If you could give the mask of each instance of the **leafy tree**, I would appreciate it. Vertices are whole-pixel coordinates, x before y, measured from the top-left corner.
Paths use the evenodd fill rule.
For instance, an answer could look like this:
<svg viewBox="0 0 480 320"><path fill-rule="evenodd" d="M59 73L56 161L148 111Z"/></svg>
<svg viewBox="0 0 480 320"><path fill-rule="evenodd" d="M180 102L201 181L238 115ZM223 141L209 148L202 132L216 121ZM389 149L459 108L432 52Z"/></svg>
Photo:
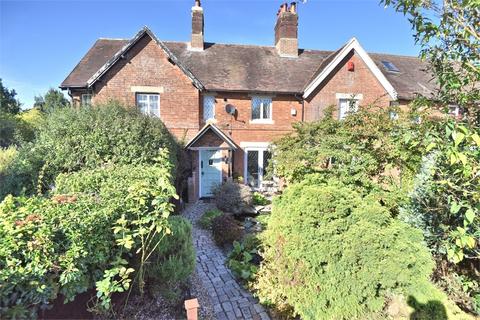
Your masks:
<svg viewBox="0 0 480 320"><path fill-rule="evenodd" d="M372 106L368 106L338 122L332 115L332 109L327 110L325 117L315 123L300 123L295 125L295 131L290 135L281 138L275 142L274 163L275 174L285 179L289 183L302 181L307 174L318 173L327 178L334 177L346 183L351 184L368 191L385 185L393 179L400 184L408 184L421 162L422 154L420 146L424 143L422 138L430 124L427 120L421 126L411 121L417 114L408 112L403 113L398 109L399 119L394 121L389 118L389 111L384 109Z"/></svg>
<svg viewBox="0 0 480 320"><path fill-rule="evenodd" d="M480 98L480 30L479 26L480 16L480 0L447 0L443 1L435 0L382 0L381 2L387 6L391 6L397 11L407 16L415 33L415 41L422 47L421 56L430 63L431 69L439 84L439 92L435 98L446 105L451 104L456 104L465 108L472 121L480 123L480 111L478 105Z"/></svg>
<svg viewBox="0 0 480 320"><path fill-rule="evenodd" d="M15 97L17 94L14 89L10 90L2 84L2 80L0 77L0 112L10 113L12 114L16 114L20 112L20 108L21 104L20 103Z"/></svg>
<svg viewBox="0 0 480 320"><path fill-rule="evenodd" d="M50 88L44 96L35 96L35 107L39 109L44 112L51 112L55 110L69 106L69 102L61 91L53 88Z"/></svg>

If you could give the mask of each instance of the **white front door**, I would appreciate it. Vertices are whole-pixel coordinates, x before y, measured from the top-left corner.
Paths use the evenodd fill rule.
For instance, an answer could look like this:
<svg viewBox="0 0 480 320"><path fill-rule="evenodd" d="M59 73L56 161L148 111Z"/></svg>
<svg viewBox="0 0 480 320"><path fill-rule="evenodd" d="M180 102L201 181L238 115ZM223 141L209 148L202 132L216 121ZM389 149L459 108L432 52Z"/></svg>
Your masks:
<svg viewBox="0 0 480 320"><path fill-rule="evenodd" d="M209 197L213 196L212 191L214 187L222 182L222 163L221 150L199 150L200 156L199 155L200 164L200 197Z"/></svg>

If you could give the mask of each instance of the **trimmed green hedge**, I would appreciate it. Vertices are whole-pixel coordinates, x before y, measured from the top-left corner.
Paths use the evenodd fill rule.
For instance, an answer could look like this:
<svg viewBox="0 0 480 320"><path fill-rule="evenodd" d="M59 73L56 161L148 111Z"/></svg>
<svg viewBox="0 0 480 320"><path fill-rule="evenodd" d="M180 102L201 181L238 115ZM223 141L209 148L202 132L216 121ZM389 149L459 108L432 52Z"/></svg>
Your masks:
<svg viewBox="0 0 480 320"><path fill-rule="evenodd" d="M300 315L302 319L365 319L381 312L387 302L386 297L392 294L402 294L415 297L419 302L426 302L432 299L445 301L445 296L429 283L429 277L434 266L431 256L424 244L421 232L405 223L391 217L390 212L377 201L369 197L362 198L354 189L337 182L329 182L321 184L311 184L305 182L290 186L274 203L271 217L268 221L268 227L261 237L265 250L263 254L264 260L259 271L256 286L261 302L275 305L278 309ZM432 319L443 310L422 310Z"/></svg>
<svg viewBox="0 0 480 320"><path fill-rule="evenodd" d="M160 119L143 115L135 108L128 108L116 103L79 109L69 108L60 109L48 115L39 128L34 142L23 146L19 149L19 153L15 160L4 175L4 179L0 185L0 200L8 194L18 195L24 193L29 194L50 189L58 173L73 172L84 169L92 169L109 164L154 164L160 148L170 150L169 157L173 172L177 166L177 157L178 147L176 141L168 131ZM38 181L41 187L37 190Z"/></svg>

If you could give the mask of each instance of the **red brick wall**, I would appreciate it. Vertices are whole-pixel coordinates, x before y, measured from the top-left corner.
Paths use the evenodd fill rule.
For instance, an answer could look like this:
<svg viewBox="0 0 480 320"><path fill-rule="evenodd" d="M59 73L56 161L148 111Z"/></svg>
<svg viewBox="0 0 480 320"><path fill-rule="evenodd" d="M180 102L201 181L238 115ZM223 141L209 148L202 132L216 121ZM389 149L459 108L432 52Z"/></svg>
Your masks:
<svg viewBox="0 0 480 320"><path fill-rule="evenodd" d="M272 124L261 124L251 123L251 104L252 96L244 93L217 93L215 107L215 125L220 129L228 136L239 146L241 142L270 142L292 131L292 124L301 121L302 117L302 104L292 95L272 95ZM243 177L243 170L244 152L239 147L234 153L234 172ZM225 112L225 104L231 104L235 106L237 110L235 118ZM203 102L200 107L201 119L201 125L206 124L203 120ZM296 109L296 116L291 115L291 109Z"/></svg>
<svg viewBox="0 0 480 320"><path fill-rule="evenodd" d="M116 100L131 106L135 106L135 92L131 91L131 86L138 86L161 87L163 92L150 92L160 94L160 114L162 120L170 131L180 139L188 139L194 136L199 128L199 93L190 80L179 68L170 62L163 50L146 34L136 45L127 52L126 56L115 64L95 85L93 103L101 103L110 100Z"/></svg>
<svg viewBox="0 0 480 320"><path fill-rule="evenodd" d="M334 105L338 109L338 101L336 97L336 93L354 94L363 94L363 98L360 102L360 106L364 105L373 104L389 107L390 97L383 87L360 57L356 54L350 53L339 65L333 73L325 80L323 84L318 87L305 102L305 121L314 121L320 119L323 115L324 110L329 106ZM348 61L352 61L355 67L353 72L348 71L346 65ZM337 109L335 115L339 114Z"/></svg>

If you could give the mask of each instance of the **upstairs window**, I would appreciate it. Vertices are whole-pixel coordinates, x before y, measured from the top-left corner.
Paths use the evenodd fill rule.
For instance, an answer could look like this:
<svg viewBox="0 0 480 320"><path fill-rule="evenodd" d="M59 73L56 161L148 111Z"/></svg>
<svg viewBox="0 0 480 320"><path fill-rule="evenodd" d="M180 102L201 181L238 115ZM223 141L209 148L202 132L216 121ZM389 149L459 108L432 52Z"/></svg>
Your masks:
<svg viewBox="0 0 480 320"><path fill-rule="evenodd" d="M82 94L81 97L81 106L83 107L87 107L91 106L92 94Z"/></svg>
<svg viewBox="0 0 480 320"><path fill-rule="evenodd" d="M139 108L142 113L146 115L158 117L160 117L160 99L159 94L154 94L138 93L136 96L136 104Z"/></svg>
<svg viewBox="0 0 480 320"><path fill-rule="evenodd" d="M272 99L269 97L262 97L256 96L252 98L252 118L251 116L252 121L262 122L263 121L270 122L272 119Z"/></svg>
<svg viewBox="0 0 480 320"><path fill-rule="evenodd" d="M341 120L345 118L349 113L353 113L358 111L359 100L357 99L339 99L339 119Z"/></svg>
<svg viewBox="0 0 480 320"><path fill-rule="evenodd" d="M203 97L203 117L205 121L213 119L215 119L215 98L216 97L207 95Z"/></svg>

